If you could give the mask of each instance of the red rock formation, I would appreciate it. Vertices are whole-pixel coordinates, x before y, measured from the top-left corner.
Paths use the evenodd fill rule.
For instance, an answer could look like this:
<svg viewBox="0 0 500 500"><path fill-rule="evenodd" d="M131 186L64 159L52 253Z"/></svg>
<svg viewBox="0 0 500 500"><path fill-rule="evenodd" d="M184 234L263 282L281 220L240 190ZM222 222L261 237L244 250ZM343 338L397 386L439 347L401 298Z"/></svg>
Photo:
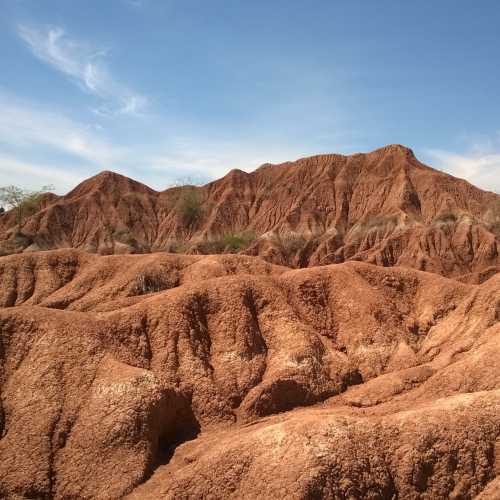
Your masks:
<svg viewBox="0 0 500 500"><path fill-rule="evenodd" d="M130 493L131 498L434 498L495 498L500 456L500 275L495 275L480 285L462 283L433 274L397 267L387 269L359 262L296 270L271 265L257 258L235 255L202 256L150 255L100 256L75 250L59 250L2 257L0 263L2 290L0 316L0 496L4 498L117 498Z"/></svg>
<svg viewBox="0 0 500 500"><path fill-rule="evenodd" d="M405 147L390 146L365 155L315 157L281 165L266 165L249 175L239 170L203 187L174 188L160 193L109 171L88 180L63 197L45 196L42 209L25 222L22 235L16 235L11 213L0 217L1 247L16 254L0 257L0 498L110 499L207 498L276 499L398 498L421 499L474 498L497 500L500 489L500 264L498 254L499 196L424 166ZM251 230L258 236L242 254L202 255L205 251L241 250Z"/></svg>
<svg viewBox="0 0 500 500"><path fill-rule="evenodd" d="M172 250L190 253L216 253L230 250L222 237L246 232L255 234L256 239L247 249L235 248L251 255L258 255L273 263L301 267L358 260L384 266L400 265L434 272L447 276L462 276L499 265L500 199L498 195L478 189L466 182L425 166L416 159L411 150L399 145L392 145L367 154L317 156L279 165L264 165L250 174L235 169L221 179L201 187L174 188L158 193L139 183L114 173L104 172L84 182L66 195L53 199L38 213L28 219L23 228L24 236L15 241L13 223L8 215L0 218L0 247L13 251L72 247L105 254Z"/></svg>

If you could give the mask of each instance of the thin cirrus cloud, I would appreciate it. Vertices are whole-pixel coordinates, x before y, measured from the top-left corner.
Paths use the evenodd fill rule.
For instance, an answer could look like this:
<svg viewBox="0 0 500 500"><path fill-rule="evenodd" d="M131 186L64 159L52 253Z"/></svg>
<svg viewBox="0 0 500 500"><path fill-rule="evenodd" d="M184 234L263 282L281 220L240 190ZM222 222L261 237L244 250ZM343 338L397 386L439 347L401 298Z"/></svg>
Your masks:
<svg viewBox="0 0 500 500"><path fill-rule="evenodd" d="M36 162L24 161L9 155L0 155L0 178L3 185L18 185L27 188L36 190L45 185L53 185L60 194L68 191L86 178L85 171L75 171L67 168L67 165L63 165L57 166L53 164L43 164Z"/></svg>
<svg viewBox="0 0 500 500"><path fill-rule="evenodd" d="M225 174L229 169L237 166L252 165L255 159L250 155L244 155L241 150L231 150L227 144L209 144L200 140L172 140L166 153L164 144L152 144L145 148L124 146L118 140L110 140L102 130L75 120L69 116L33 102L20 99L0 90L0 147L8 154L0 153L0 185L13 184L36 188L38 184L53 184L57 192L62 194L84 179L104 169L114 170L137 179L158 189L162 189L183 179L190 179L199 184ZM47 154L54 159L48 164L42 160Z"/></svg>
<svg viewBox="0 0 500 500"><path fill-rule="evenodd" d="M0 107L2 111L0 115L0 142L18 151L32 151L39 147L44 147L96 165L104 165L116 162L128 155L126 148L116 146L102 138L102 134L97 134L88 126L79 123L66 116L18 99L10 95L0 92Z"/></svg>
<svg viewBox="0 0 500 500"><path fill-rule="evenodd" d="M35 57L67 76L84 91L97 97L102 102L93 110L100 115L110 115L119 114L136 115L147 109L148 98L131 90L125 85L117 81L111 74L104 61L108 51L91 46L85 42L71 39L62 28L58 27L40 29L23 25L19 25L17 30L20 37L27 45Z"/></svg>
<svg viewBox="0 0 500 500"><path fill-rule="evenodd" d="M0 185L14 184L35 190L44 184L53 184L57 193L62 194L72 188L82 180L104 169L114 169L130 160L131 150L106 139L102 133L63 114L55 112L32 102L18 99L10 94L0 91L0 155Z"/></svg>
<svg viewBox="0 0 500 500"><path fill-rule="evenodd" d="M69 116L30 101L22 100L0 90L0 146L3 151L0 155L0 185L14 184L32 188L49 183L54 185L57 193L62 194L84 179L102 170L111 169L141 181L157 189L164 189L168 186L183 181L200 184L222 176L233 168L252 169L267 161L282 161L299 156L299 150L285 148L284 150L268 144L253 144L234 143L198 137L172 137L167 146L163 141L136 147L124 146L119 140L111 138L104 131L77 121Z"/></svg>
<svg viewBox="0 0 500 500"><path fill-rule="evenodd" d="M447 172L456 177L462 178L483 189L500 193L500 152L490 151L481 152L474 147L472 152L463 154L456 153L444 150L428 150L427 155L431 158L433 166Z"/></svg>

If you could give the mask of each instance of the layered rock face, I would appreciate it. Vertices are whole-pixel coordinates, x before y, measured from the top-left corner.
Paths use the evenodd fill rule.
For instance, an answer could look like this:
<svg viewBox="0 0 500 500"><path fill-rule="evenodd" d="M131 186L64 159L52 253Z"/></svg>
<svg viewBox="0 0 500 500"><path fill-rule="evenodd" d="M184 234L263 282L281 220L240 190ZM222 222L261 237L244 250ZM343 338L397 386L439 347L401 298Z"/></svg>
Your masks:
<svg viewBox="0 0 500 500"><path fill-rule="evenodd" d="M244 255L181 255L163 254L101 256L70 249L14 255L0 258L0 497L5 498L276 498L499 498L500 462L500 275L494 274L481 284L453 280L434 274L401 267L388 268L355 262L293 270Z"/></svg>
<svg viewBox="0 0 500 500"><path fill-rule="evenodd" d="M17 236L13 217L8 214L0 218L0 253L60 248L75 248L103 254L140 253L155 251L175 251L185 253L218 253L232 251L261 257L272 263L296 267L305 267L356 260L383 266L404 266L474 282L481 281L499 269L500 195L478 189L464 181L432 169L420 163L409 149L397 144L368 153L349 156L323 155L277 165L264 165L250 174L235 169L221 179L201 187L181 187L158 192L118 174L104 172L84 182L65 196L45 198L42 209L25 222L21 235ZM244 244L230 245L234 237L242 234L251 235Z"/></svg>
<svg viewBox="0 0 500 500"><path fill-rule="evenodd" d="M40 211L27 218L19 235L12 212L0 217L0 403L0 498L109 499L284 499L500 499L500 277L499 273L500 197L421 164L406 147L389 146L368 154L319 156L279 165L265 165L249 174L237 170L206 186L173 188L160 193L120 175L105 172L82 183L65 196L45 195Z"/></svg>

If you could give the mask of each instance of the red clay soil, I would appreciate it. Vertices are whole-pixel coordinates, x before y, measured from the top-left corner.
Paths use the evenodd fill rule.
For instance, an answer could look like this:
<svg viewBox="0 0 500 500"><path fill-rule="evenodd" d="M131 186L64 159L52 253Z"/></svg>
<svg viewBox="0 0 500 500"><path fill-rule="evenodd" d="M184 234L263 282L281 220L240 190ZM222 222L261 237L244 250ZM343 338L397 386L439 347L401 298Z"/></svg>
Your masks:
<svg viewBox="0 0 500 500"><path fill-rule="evenodd" d="M163 253L103 256L72 249L18 254L0 258L0 498L157 499L241 498L250 499L393 499L500 498L500 274L493 274L481 284L467 283L404 267L387 268L356 262L292 270L244 255L176 255Z"/></svg>
<svg viewBox="0 0 500 500"><path fill-rule="evenodd" d="M265 165L249 174L237 170L206 186L173 188L160 193L118 174L105 172L80 184L65 196L45 195L40 210L26 220L19 234L12 211L0 217L0 321L0 498L130 499L500 499L500 197L421 164L407 147L392 145L367 154L318 156L280 165Z"/></svg>
<svg viewBox="0 0 500 500"><path fill-rule="evenodd" d="M409 149L399 145L391 145L366 154L316 156L278 165L264 165L252 173L234 170L221 179L200 187L185 186L157 192L140 183L111 172L104 172L85 181L65 196L46 196L41 210L27 219L18 235L12 212L0 217L0 254L60 248L74 248L102 254L138 253L175 250L187 253L218 253L230 250L261 257L272 263L296 267L305 267L356 260L383 266L404 266L473 282L484 277L483 271L500 267L500 195L475 188L465 181L435 170L420 163ZM244 233L256 236L253 241L231 247L226 237Z"/></svg>

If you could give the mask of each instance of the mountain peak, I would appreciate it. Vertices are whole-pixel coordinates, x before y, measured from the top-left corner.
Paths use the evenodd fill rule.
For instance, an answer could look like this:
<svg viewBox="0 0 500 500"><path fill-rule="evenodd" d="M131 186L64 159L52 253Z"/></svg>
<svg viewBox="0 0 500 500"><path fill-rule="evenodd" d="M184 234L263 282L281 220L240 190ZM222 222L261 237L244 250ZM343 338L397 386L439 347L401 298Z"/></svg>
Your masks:
<svg viewBox="0 0 500 500"><path fill-rule="evenodd" d="M390 144L376 150L347 156L336 154L317 155L275 165L267 165L249 173L234 168L221 178L203 186L196 186L196 196L190 196L188 186L159 193L119 173L105 170L83 182L67 195L60 197L45 210L33 215L25 224L25 233L41 239L46 247L73 246L105 253L170 249L173 241L180 241L188 252L208 252L223 246L227 235L255 234L255 241L247 251L264 256L275 263L296 266L323 264L356 258L391 265L401 264L446 274L466 273L498 264L498 238L489 228L494 228L490 208L498 203L498 196L480 190L422 164L415 158L411 149L399 144ZM467 257L458 261L451 270L445 267L446 254L440 255L440 248L420 251L416 255L410 252L415 248L422 249L420 239L437 233L444 212L452 222L461 213L470 214L471 219L484 222L469 236L482 242ZM0 252L2 231L5 237L12 233L12 218L3 218L0 222ZM460 240L459 248L469 248L462 240L456 239L449 243L451 248ZM298 240L290 243L286 238L289 233ZM343 240L331 235L343 234ZM404 240L398 239L404 231Z"/></svg>
<svg viewBox="0 0 500 500"><path fill-rule="evenodd" d="M77 197L88 194L95 191L106 192L118 190L124 192L136 191L153 193L155 191L147 186L124 175L109 170L105 170L87 179L74 188L67 196L70 197Z"/></svg>
<svg viewBox="0 0 500 500"><path fill-rule="evenodd" d="M399 155L403 156L407 158L415 158L414 151L410 148L400 144L390 144L375 150L367 154L388 154Z"/></svg>
<svg viewBox="0 0 500 500"><path fill-rule="evenodd" d="M131 179L124 175L110 170L104 170L89 179L100 180L115 180L124 179L131 180Z"/></svg>

